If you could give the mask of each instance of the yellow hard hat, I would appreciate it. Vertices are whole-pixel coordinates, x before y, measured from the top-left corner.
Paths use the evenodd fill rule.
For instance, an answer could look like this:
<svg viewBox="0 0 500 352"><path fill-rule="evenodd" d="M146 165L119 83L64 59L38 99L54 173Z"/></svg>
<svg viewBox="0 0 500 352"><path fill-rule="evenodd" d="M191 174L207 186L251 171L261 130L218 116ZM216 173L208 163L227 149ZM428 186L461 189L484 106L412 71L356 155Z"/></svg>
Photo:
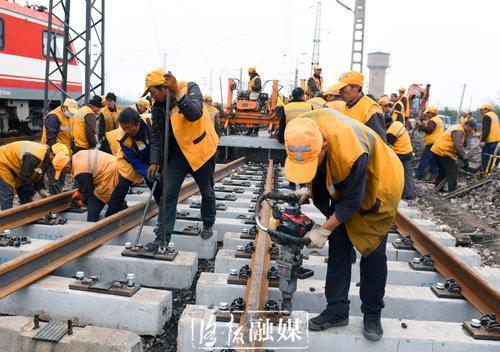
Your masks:
<svg viewBox="0 0 500 352"><path fill-rule="evenodd" d="M248 67L248 73L255 73L256 72L256 68L252 66L253 67Z"/></svg>
<svg viewBox="0 0 500 352"><path fill-rule="evenodd" d="M323 142L323 138L319 127L313 120L306 118L298 118L291 121L287 126L285 130L285 145L287 156L285 163L285 173L288 180L297 183L308 183L312 181L316 175L318 164L318 156L322 148Z"/></svg>
<svg viewBox="0 0 500 352"><path fill-rule="evenodd" d="M62 171L68 164L70 160L70 157L66 154L63 152L59 152L61 153L57 153L52 161L55 171L55 179L58 180Z"/></svg>
<svg viewBox="0 0 500 352"><path fill-rule="evenodd" d="M431 106L427 108L424 113L432 113L437 114L438 112L438 108L435 106Z"/></svg>
<svg viewBox="0 0 500 352"><path fill-rule="evenodd" d="M212 97L208 94L204 94L203 97L203 101L208 103L212 102Z"/></svg>
<svg viewBox="0 0 500 352"><path fill-rule="evenodd" d="M145 107L149 112L151 109L151 105L148 99L142 98L138 100L136 104L140 106Z"/></svg>
<svg viewBox="0 0 500 352"><path fill-rule="evenodd" d="M391 103L387 97L383 97L378 100L378 104L383 107L389 105Z"/></svg>
<svg viewBox="0 0 500 352"><path fill-rule="evenodd" d="M483 104L480 107L481 110L485 109L490 110L492 109L492 105L487 103Z"/></svg>
<svg viewBox="0 0 500 352"><path fill-rule="evenodd" d="M336 90L335 85L331 85L333 86L328 87L327 91L322 95L329 95L340 96L339 88L338 90L337 88Z"/></svg>
<svg viewBox="0 0 500 352"><path fill-rule="evenodd" d="M66 98L62 106L66 107L72 115L76 114L78 111L78 105L77 101L69 98Z"/></svg>
<svg viewBox="0 0 500 352"><path fill-rule="evenodd" d="M64 154L69 156L70 153L68 147L64 144L60 143L56 143L51 146L51 149L54 154L64 153Z"/></svg>
<svg viewBox="0 0 500 352"><path fill-rule="evenodd" d="M146 75L145 86L145 88L141 97L143 97L149 92L149 88L161 85L165 83L165 73L163 69L157 69L150 72Z"/></svg>
<svg viewBox="0 0 500 352"><path fill-rule="evenodd" d="M364 83L364 76L362 73L355 71L351 70L341 75L338 82L329 88L330 89L335 90L335 89L339 91L343 88L348 85L357 85L363 87Z"/></svg>

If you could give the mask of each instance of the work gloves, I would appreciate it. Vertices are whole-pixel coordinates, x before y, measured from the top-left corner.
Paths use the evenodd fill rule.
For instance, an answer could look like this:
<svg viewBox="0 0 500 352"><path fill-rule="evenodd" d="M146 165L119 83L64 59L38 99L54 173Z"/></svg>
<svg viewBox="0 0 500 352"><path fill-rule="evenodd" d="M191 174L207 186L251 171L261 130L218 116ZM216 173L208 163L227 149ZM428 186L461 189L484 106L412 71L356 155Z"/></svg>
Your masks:
<svg viewBox="0 0 500 352"><path fill-rule="evenodd" d="M307 248L323 248L327 240L331 233L331 231L317 224L315 224L313 228L308 232L305 234L305 238L306 238L310 239L311 243L307 244Z"/></svg>
<svg viewBox="0 0 500 352"><path fill-rule="evenodd" d="M151 164L148 169L147 172L147 180L150 182L154 182L157 176L155 175L159 174L159 170L160 168L159 164Z"/></svg>
<svg viewBox="0 0 500 352"><path fill-rule="evenodd" d="M305 187L295 191L294 193L298 200L298 204L302 204L308 200L311 196L311 194L309 188Z"/></svg>
<svg viewBox="0 0 500 352"><path fill-rule="evenodd" d="M170 89L174 96L174 97L178 97L181 93L181 91L177 81L174 75L170 72L169 72L164 76L165 80L164 85L169 89Z"/></svg>

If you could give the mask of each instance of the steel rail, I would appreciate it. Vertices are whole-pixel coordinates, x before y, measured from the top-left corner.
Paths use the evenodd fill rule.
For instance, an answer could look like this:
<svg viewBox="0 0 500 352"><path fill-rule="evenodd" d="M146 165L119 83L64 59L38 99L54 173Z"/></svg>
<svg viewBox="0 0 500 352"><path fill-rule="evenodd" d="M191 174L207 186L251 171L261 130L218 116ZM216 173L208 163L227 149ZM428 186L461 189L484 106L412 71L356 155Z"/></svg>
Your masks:
<svg viewBox="0 0 500 352"><path fill-rule="evenodd" d="M0 299L17 290L39 279L65 264L87 253L105 243L111 239L131 229L140 223L145 206L143 202L97 222L93 225L73 233L37 250L15 258L5 263L0 266ZM240 158L230 163L216 168L215 172L214 181L217 181L232 173L244 163L244 158ZM182 185L179 197L179 202L186 199L199 191L196 181L192 180ZM149 210L148 218L155 216L158 212L157 206Z"/></svg>
<svg viewBox="0 0 500 352"><path fill-rule="evenodd" d="M244 296L245 310L240 319L240 325L243 329L245 338L248 338L249 334L250 324L259 319L260 312L264 310L265 303L268 296L268 283L267 274L270 268L270 256L269 249L271 242L269 235L265 232L259 229L255 240L255 250L253 254L250 266L252 271L247 283ZM273 161L270 159L268 167L264 189L264 194L273 191L274 170ZM260 217L263 223L267 226L271 212L269 204L266 201L261 208ZM264 341L257 341L255 338L253 342L245 341L244 346L240 346L240 352L244 349L262 347Z"/></svg>
<svg viewBox="0 0 500 352"><path fill-rule="evenodd" d="M6 210L0 212L0 231L15 228L35 221L42 218L51 213L57 213L68 209L71 207L72 195L77 190L73 190L65 192L56 195L44 198Z"/></svg>
<svg viewBox="0 0 500 352"><path fill-rule="evenodd" d="M409 218L399 212L396 215L395 223L400 233L406 236L410 236L414 243L414 247L423 255L429 253L434 261L434 266L438 272L446 278L452 277L458 282L461 287L461 293L481 314L494 313L498 316L500 311L500 292L493 287L463 261L456 257L456 255L427 232L421 229Z"/></svg>

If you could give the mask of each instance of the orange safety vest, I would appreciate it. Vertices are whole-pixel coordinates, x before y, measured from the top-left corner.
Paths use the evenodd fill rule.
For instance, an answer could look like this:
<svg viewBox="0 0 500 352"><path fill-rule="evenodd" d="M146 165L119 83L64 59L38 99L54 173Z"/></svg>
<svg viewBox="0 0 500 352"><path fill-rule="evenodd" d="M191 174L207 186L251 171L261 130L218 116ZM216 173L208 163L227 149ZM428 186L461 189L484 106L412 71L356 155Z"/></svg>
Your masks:
<svg viewBox="0 0 500 352"><path fill-rule="evenodd" d="M438 137L431 148L431 151L436 154L443 157L449 157L455 160L457 159L457 150L454 145L453 140L452 133L455 131L462 131L462 143L464 142L465 136L465 132L463 127L461 124L457 124L449 128Z"/></svg>
<svg viewBox="0 0 500 352"><path fill-rule="evenodd" d="M88 140L87 138L86 127L85 116L89 114L94 114L94 111L88 106L86 105L81 107L75 115L71 117L72 128L73 134L72 136L75 146L79 148L89 148Z"/></svg>
<svg viewBox="0 0 500 352"><path fill-rule="evenodd" d="M424 134L424 145L427 146L433 145L437 139L444 131L444 123L442 119L438 116L437 115L432 117L429 121L434 121L436 125L436 127L433 132L429 134L427 133ZM429 122L425 122L426 124Z"/></svg>
<svg viewBox="0 0 500 352"><path fill-rule="evenodd" d="M342 100L334 100L329 102L328 102L325 104L327 108L330 108L336 110L340 112L344 110L346 107L346 103Z"/></svg>
<svg viewBox="0 0 500 352"><path fill-rule="evenodd" d="M135 184L142 182L143 178L133 167L128 161L125 154L122 149L120 145L120 140L127 148L132 148L132 137L128 136L125 136L125 132L119 127L119 132L115 138L118 145L118 149L115 155L117 158L119 172L120 176L121 176ZM137 146L141 150L144 146L143 142L139 140L136 140Z"/></svg>
<svg viewBox="0 0 500 352"><path fill-rule="evenodd" d="M60 123L60 128L57 134L56 143L61 143L67 146L69 151L71 151L71 147L70 143L72 132L71 118L69 118L65 115L60 106L47 114L44 119L45 119L50 115L56 115ZM47 144L46 130L45 123L42 132L41 143Z"/></svg>
<svg viewBox="0 0 500 352"><path fill-rule="evenodd" d="M299 116L304 113L307 112L314 110L312 104L305 102L290 102L284 106L284 108L286 119L286 124L287 124L291 121Z"/></svg>
<svg viewBox="0 0 500 352"><path fill-rule="evenodd" d="M407 130L403 124L399 121L394 121L387 130L387 135L391 134L396 138L396 142L392 146L393 151L397 154L401 155L405 155L413 152L412 144L411 139Z"/></svg>
<svg viewBox="0 0 500 352"><path fill-rule="evenodd" d="M16 142L10 143L0 147L0 178L12 187L14 191L21 186L20 176L23 156L27 154L30 154L38 158L40 161L38 168L41 172L34 174L32 179L34 183L42 176L45 168L44 160L49 147L47 145L35 142L27 141L18 141Z"/></svg>
<svg viewBox="0 0 500 352"><path fill-rule="evenodd" d="M101 109L101 114L104 119L105 128L105 132L108 132L113 130L119 127L118 118L118 117L122 110L120 107L116 106L116 111L114 112L110 111L108 107L106 105L105 107Z"/></svg>
<svg viewBox="0 0 500 352"><path fill-rule="evenodd" d="M321 97L315 97L308 100L307 103L311 104L313 108L313 110L321 109L325 107L326 101Z"/></svg>
<svg viewBox="0 0 500 352"><path fill-rule="evenodd" d="M486 139L486 143L491 143L500 141L500 130L499 119L495 112L491 111L490 111L484 115L482 119L483 123L484 122L484 118L485 116L489 116L491 120L490 132Z"/></svg>
<svg viewBox="0 0 500 352"><path fill-rule="evenodd" d="M117 156L118 150L120 149L119 138L121 136L123 136L123 131L121 127L119 127L115 129L106 133L105 136L106 140L107 140L111 150L112 154L112 155Z"/></svg>
<svg viewBox="0 0 500 352"><path fill-rule="evenodd" d="M203 103L203 113L200 118L192 122L186 119L184 115L179 110L175 105L171 111L171 123L174 136L183 154L193 171L198 170L207 161L214 156L219 140L215 130L214 126L211 122L209 112ZM188 94L188 81L179 83L181 91L184 95Z"/></svg>
<svg viewBox="0 0 500 352"><path fill-rule="evenodd" d="M255 80L260 77L259 75L255 75L249 82L247 88L248 91L253 91L252 89L255 85Z"/></svg>
<svg viewBox="0 0 500 352"><path fill-rule="evenodd" d="M368 158L365 193L361 207L345 223L346 228L349 238L353 244L365 257L375 250L386 235L393 223L403 191L404 181L404 172L402 164L397 156L372 129L357 121L348 117L333 109L323 109L303 114L300 118L309 118L317 123L328 144L326 172L326 185L331 197L339 201L343 196L337 186L349 176L352 167L362 154L367 154Z"/></svg>
<svg viewBox="0 0 500 352"><path fill-rule="evenodd" d="M364 94L352 107L345 106L345 108L340 112L364 124L366 124L373 114L378 113L383 114L381 107L373 100Z"/></svg>
<svg viewBox="0 0 500 352"><path fill-rule="evenodd" d="M311 80L312 78L316 85L316 88L320 91L324 90L323 89L322 87L323 81L323 77L322 79L321 75L319 79L312 75L310 78ZM310 96L314 96L314 92L312 92L312 85L311 87L308 83L306 94Z"/></svg>
<svg viewBox="0 0 500 352"><path fill-rule="evenodd" d="M82 150L72 156L72 173L73 177L83 173L88 173L92 175L94 189L93 194L104 203L107 204L113 191L117 185L119 176L118 165L116 157L107 153L96 150Z"/></svg>

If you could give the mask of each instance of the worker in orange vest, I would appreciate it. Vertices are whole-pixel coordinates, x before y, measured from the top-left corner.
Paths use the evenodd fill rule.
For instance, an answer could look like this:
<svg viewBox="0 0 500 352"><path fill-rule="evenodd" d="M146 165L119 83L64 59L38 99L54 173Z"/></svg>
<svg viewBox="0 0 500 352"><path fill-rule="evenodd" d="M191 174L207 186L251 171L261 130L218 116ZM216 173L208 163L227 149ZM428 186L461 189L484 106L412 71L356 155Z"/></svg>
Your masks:
<svg viewBox="0 0 500 352"><path fill-rule="evenodd" d="M323 90L323 78L321 75L322 71L322 67L319 65L313 65L313 75L307 80L306 94L308 98L313 98L320 94Z"/></svg>
<svg viewBox="0 0 500 352"><path fill-rule="evenodd" d="M480 107L480 111L482 118L482 128L480 142L480 146L482 149L482 163L481 170L484 171L486 170L490 155L494 155L497 144L500 140L500 129L499 118L493 110L491 104L484 104Z"/></svg>

